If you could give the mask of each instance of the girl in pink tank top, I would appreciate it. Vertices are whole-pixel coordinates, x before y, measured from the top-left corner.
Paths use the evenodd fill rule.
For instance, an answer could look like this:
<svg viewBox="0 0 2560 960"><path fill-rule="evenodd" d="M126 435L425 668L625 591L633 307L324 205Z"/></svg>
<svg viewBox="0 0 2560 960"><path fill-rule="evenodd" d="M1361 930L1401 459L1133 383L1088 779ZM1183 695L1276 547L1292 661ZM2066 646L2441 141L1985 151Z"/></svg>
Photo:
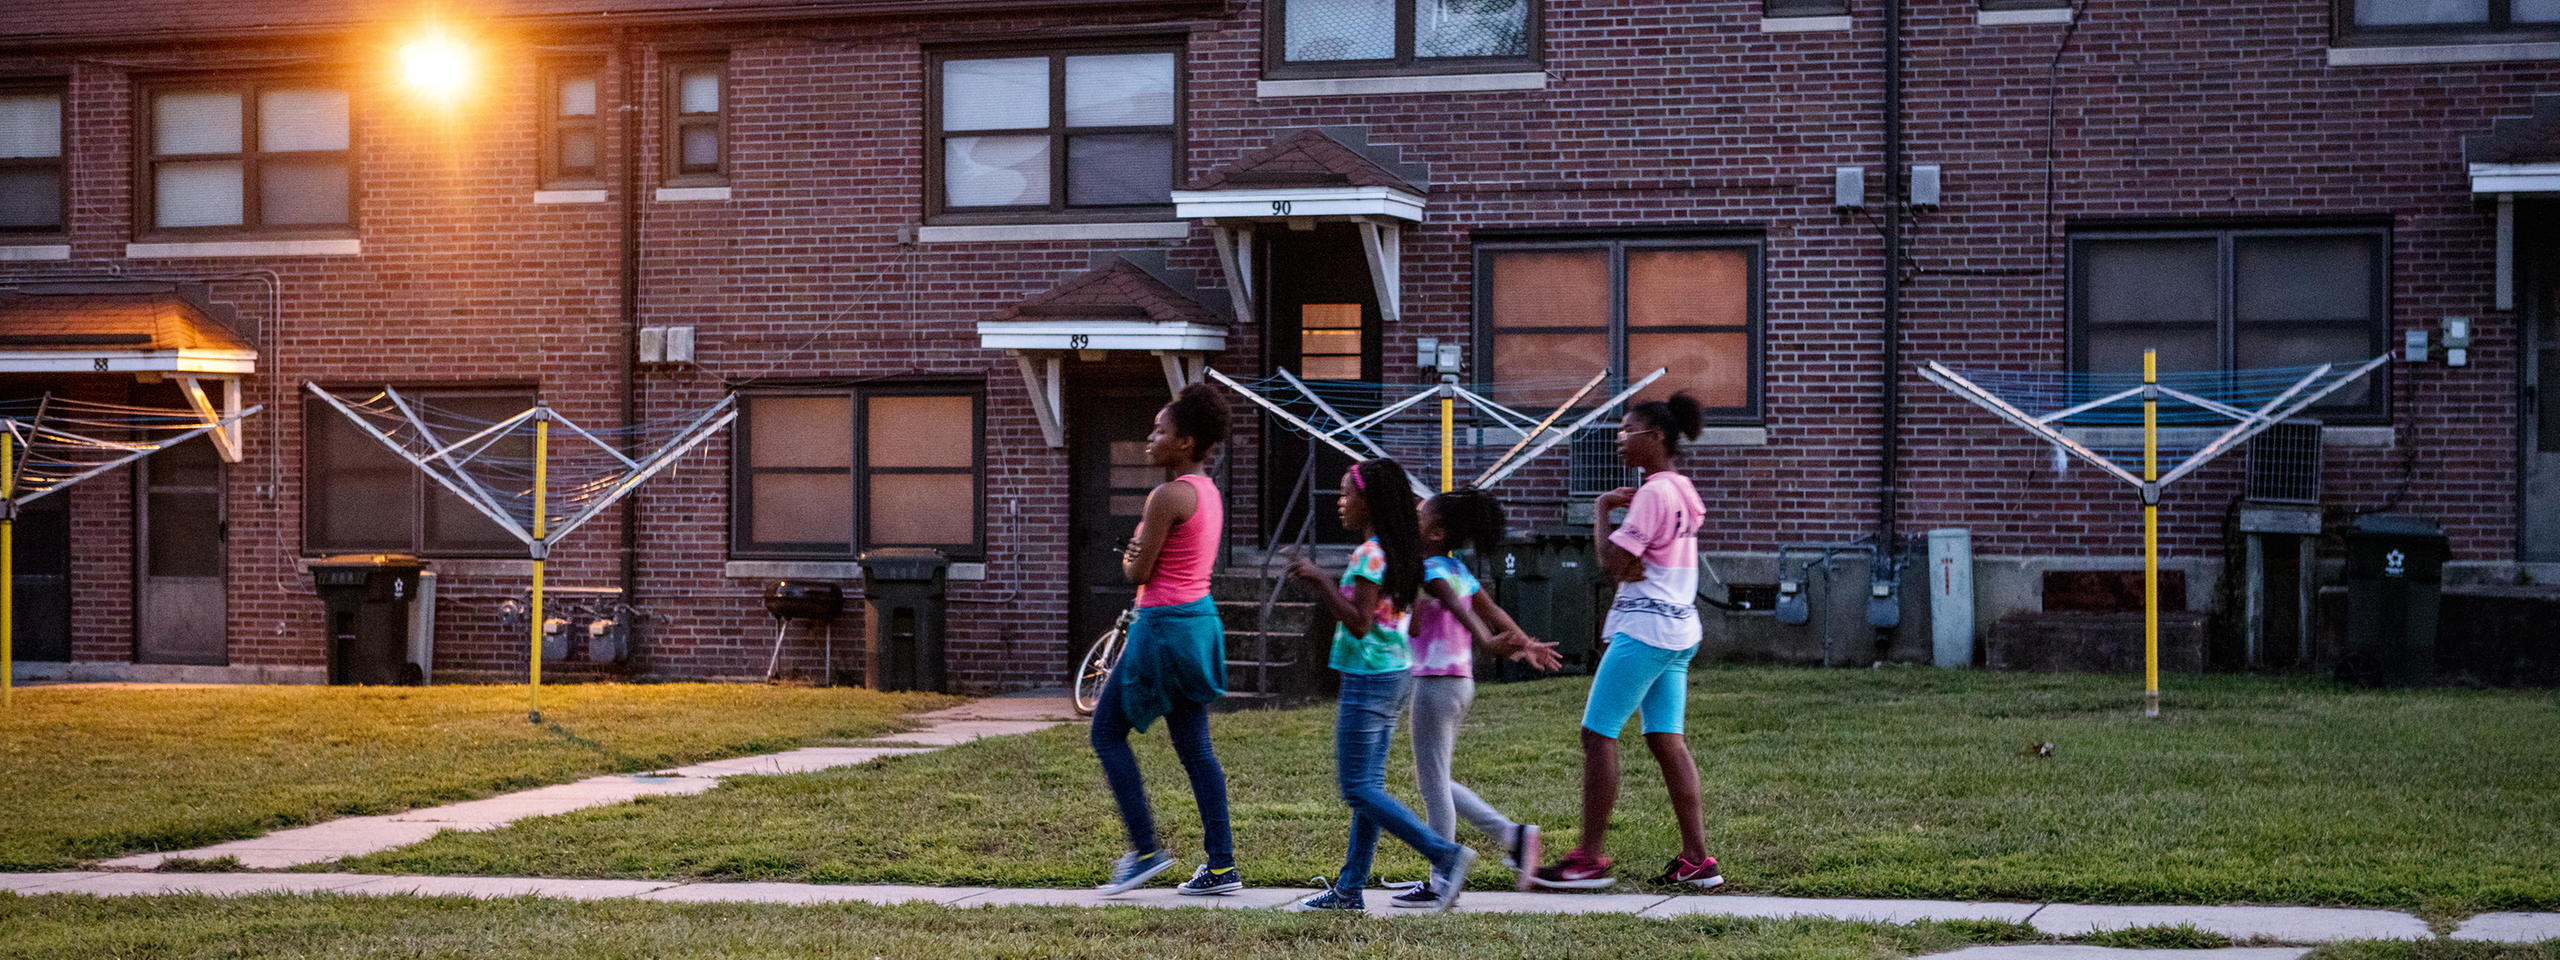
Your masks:
<svg viewBox="0 0 2560 960"><path fill-rule="evenodd" d="M1198 473L1184 473L1158 490L1160 495L1176 484L1187 484L1193 492L1194 506L1191 516L1175 524L1164 539L1155 560L1153 574L1137 588L1136 605L1143 608L1184 604L1208 596L1212 569L1223 529L1223 503L1219 491L1208 478Z"/></svg>

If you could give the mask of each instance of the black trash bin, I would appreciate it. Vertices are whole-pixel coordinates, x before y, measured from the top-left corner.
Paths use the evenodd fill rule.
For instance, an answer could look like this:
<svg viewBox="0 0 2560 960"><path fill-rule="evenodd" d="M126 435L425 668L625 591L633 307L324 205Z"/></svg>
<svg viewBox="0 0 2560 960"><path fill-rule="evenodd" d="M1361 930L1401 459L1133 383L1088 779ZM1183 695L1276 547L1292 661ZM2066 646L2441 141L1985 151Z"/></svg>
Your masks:
<svg viewBox="0 0 2560 960"><path fill-rule="evenodd" d="M411 608L425 564L416 557L396 554L337 555L310 562L310 569L324 609L328 679L331 684L391 685L419 683L417 667L406 662Z"/></svg>
<svg viewBox="0 0 2560 960"><path fill-rule="evenodd" d="M2380 515L2364 517L2344 533L2347 554L2344 575L2349 601L2346 647L2336 667L2340 679L2355 683L2403 686L2425 683L2434 673L2442 565L2450 558L2447 536L2432 522L2416 517Z"/></svg>
<svg viewBox="0 0 2560 960"><path fill-rule="evenodd" d="M863 570L866 643L866 685L875 690L946 692L944 645L946 579L949 561L938 549L885 548L864 552L859 558Z"/></svg>
<svg viewBox="0 0 2560 960"><path fill-rule="evenodd" d="M1482 560L1497 603L1530 635L1557 644L1567 672L1589 672L1596 664L1599 602L1588 533L1545 532L1520 534L1506 538L1500 550ZM1513 661L1501 660L1488 675L1503 680L1544 676Z"/></svg>

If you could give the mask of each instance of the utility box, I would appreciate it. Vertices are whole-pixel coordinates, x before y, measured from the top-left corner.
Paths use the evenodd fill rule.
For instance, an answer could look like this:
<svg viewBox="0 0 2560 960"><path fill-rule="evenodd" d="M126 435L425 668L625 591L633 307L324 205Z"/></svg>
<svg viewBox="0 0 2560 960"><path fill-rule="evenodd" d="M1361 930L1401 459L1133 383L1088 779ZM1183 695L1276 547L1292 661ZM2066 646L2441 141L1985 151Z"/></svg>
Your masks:
<svg viewBox="0 0 2560 960"><path fill-rule="evenodd" d="M1927 575L1931 600L1932 663L1939 668L1968 668L1973 662L1975 642L1975 598L1969 529L1951 528L1932 530L1927 534Z"/></svg>
<svg viewBox="0 0 2560 960"><path fill-rule="evenodd" d="M332 684L389 685L415 681L409 661L412 606L418 595L424 564L417 557L397 554L342 555L310 562L310 569L324 609L328 681Z"/></svg>
<svg viewBox="0 0 2560 960"><path fill-rule="evenodd" d="M2442 567L2449 558L2449 540L2437 525L2418 517L2366 516L2345 532L2346 552L2344 579L2349 592L2346 646L2336 668L2340 679L2355 683L2404 686L2425 683L2434 673Z"/></svg>
<svg viewBox="0 0 2560 960"><path fill-rule="evenodd" d="M1600 583L1587 534L1543 533L1507 537L1500 550L1486 558L1495 599L1531 636L1557 644L1567 672L1588 672L1596 666L1600 612L1606 608L1597 591L1610 585ZM1537 675L1524 666L1501 660L1493 675L1507 680Z"/></svg>
<svg viewBox="0 0 2560 960"><path fill-rule="evenodd" d="M944 644L948 559L940 550L925 548L883 548L860 554L865 584L866 685L875 690L946 692Z"/></svg>

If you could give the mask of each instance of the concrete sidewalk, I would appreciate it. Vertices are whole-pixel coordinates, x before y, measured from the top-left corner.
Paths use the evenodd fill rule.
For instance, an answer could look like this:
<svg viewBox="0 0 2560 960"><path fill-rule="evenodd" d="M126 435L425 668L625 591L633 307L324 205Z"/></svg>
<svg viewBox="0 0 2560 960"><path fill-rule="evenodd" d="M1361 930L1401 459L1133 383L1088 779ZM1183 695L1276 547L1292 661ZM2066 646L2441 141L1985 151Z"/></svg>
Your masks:
<svg viewBox="0 0 2560 960"><path fill-rule="evenodd" d="M444 830L491 831L523 819L636 800L644 796L696 794L713 789L722 777L797 773L872 762L883 758L921 753L982 738L1032 732L1076 720L1070 701L1056 696L1007 696L979 700L917 716L923 724L916 730L877 737L853 746L813 747L779 753L726 759L640 774L607 775L461 803L382 816L347 818L189 850L141 854L103 861L104 868L153 871L172 858L209 860L232 856L245 869L281 869L371 853L419 843Z"/></svg>
<svg viewBox="0 0 2560 960"><path fill-rule="evenodd" d="M306 893L449 896L803 904L858 902L881 904L924 902L959 908L1004 905L1230 909L1281 908L1316 892L1309 888L1250 888L1233 896L1179 897L1168 884L1108 898L1089 890L784 883L738 883L532 878L270 873L153 873L91 871L0 875L0 889L28 895L67 894L114 895ZM1484 891L1465 894L1456 912L1492 914L1616 914L1663 918L1697 915L1767 918L1803 917L1895 923L1976 919L2022 923L2052 937L2079 937L2112 930L2188 926L2233 938L2298 944L2350 940L2426 940L2436 936L2423 921L2409 914L2385 910L2260 906L2161 905L2157 906L1787 898L1727 895L1521 893ZM2455 940L2523 942L2560 938L2560 913L2506 913L2475 916L2450 935ZM1418 912L1390 908L1387 891L1372 891L1368 913L1378 917L1413 916ZM1960 954L1970 960L2024 956L2008 949L1984 947ZM2141 951L2140 957L2168 960L2173 952Z"/></svg>

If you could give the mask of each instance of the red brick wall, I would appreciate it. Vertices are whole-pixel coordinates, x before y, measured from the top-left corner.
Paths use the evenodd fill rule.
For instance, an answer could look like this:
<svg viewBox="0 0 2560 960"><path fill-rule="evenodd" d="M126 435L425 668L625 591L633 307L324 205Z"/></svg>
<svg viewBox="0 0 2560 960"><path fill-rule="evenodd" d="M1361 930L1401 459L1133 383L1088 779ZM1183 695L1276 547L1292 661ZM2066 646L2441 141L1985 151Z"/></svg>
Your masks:
<svg viewBox="0 0 2560 960"><path fill-rule="evenodd" d="M2395 369L2398 438L2417 452L2403 508L2448 521L2461 559L2512 557L2515 322L2489 308L2490 220L2465 192L2458 138L2525 110L2554 72L2541 63L2341 70L2324 66L2327 4L2298 0L2212 18L2177 9L2093 8L2052 77L2062 27L1979 27L1967 2L1913 2L1907 42L1907 159L1946 168L1946 205L1911 222L1905 360L2058 368L2068 333L2058 245L2070 224L2124 218L2379 215L2393 222L2396 321L2426 327L2447 313L2477 318L2472 368ZM1711 510L1710 550L1865 536L1876 524L1882 246L1871 222L1831 211L1830 170L1862 164L1880 185L1880 24L1863 6L1846 33L1762 34L1756 3L1552 2L1545 91L1259 99L1260 6L1189 24L1188 165L1201 172L1301 125L1353 125L1430 168L1429 221L1407 235L1403 321L1386 333L1389 380L1419 388L1428 378L1409 361L1414 337L1471 337L1475 231L1684 225L1752 231L1766 238L1765 446L1700 448L1690 462ZM1148 243L899 244L922 210L922 44L1053 34L1087 24L1023 19L644 29L641 44L730 43L730 201L657 203L655 69L642 76L643 323L694 324L701 369L649 368L638 385L643 418L680 417L757 378L934 375L986 382L991 580L952 585L952 676L967 688L1026 686L1060 677L1065 661L1066 457L1043 443L1011 359L976 347L974 320L1083 269L1094 252ZM300 572L300 384L537 383L554 407L587 424L616 422L619 342L615 204L534 205L533 41L485 50L485 90L452 113L428 113L364 63L357 98L363 257L130 262L132 75L202 61L204 51L125 51L72 64L0 52L0 68L62 63L75 78L72 263L0 265L0 274L274 275L275 306L260 279L218 285L261 336L249 461L232 469L233 662L318 664L320 615ZM1903 527L1970 526L1982 554L2126 554L2138 549L2133 497L2082 468L2057 478L2046 450L1907 374ZM724 435L641 492L640 604L652 614L631 669L649 676L759 676L772 637L752 580L726 578L728 449ZM77 496L78 657L112 660L130 655L130 485L94 482ZM439 669L500 673L521 668L523 638L499 629L497 603L522 591L519 571L483 562L441 578ZM2173 553L2216 552L2237 461L2172 489L2162 523ZM617 579L618 513L607 513L553 556L552 584L607 587ZM2400 484L2401 450L2331 450L2333 503L2378 504ZM1520 526L1548 524L1560 514L1555 457L1512 490ZM1234 532L1254 530L1257 434L1234 438ZM1262 329L1240 323L1219 367L1259 374ZM1195 229L1170 260L1220 284L1205 232ZM228 65L313 52L278 44L221 48ZM2053 213L2046 215L2046 97L2054 96ZM819 649L794 633L785 670L814 672ZM859 656L859 615L837 624L839 662ZM607 35L567 33L541 45L606 47ZM619 140L608 123L602 169L613 170Z"/></svg>

